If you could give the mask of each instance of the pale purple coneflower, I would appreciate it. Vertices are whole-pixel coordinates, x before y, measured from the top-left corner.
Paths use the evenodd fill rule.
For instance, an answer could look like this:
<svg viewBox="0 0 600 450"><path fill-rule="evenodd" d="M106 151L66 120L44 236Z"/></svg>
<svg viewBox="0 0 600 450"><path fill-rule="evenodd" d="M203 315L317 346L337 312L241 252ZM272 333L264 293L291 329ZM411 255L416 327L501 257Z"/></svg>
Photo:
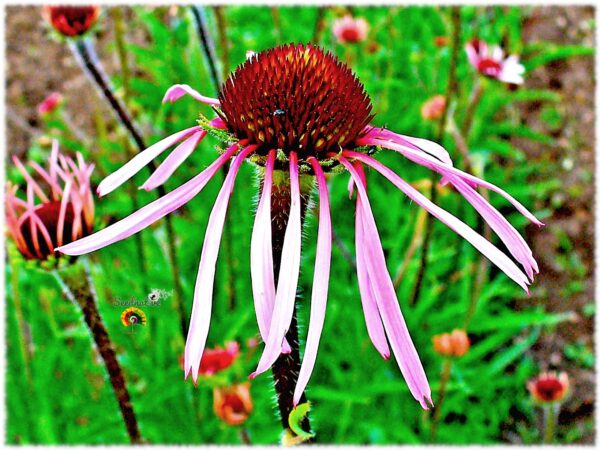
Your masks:
<svg viewBox="0 0 600 450"><path fill-rule="evenodd" d="M75 255L91 252L132 235L191 200L228 160L233 161L210 216L202 251L185 354L185 372L196 380L209 329L216 260L229 198L240 166L246 159L257 165L263 182L251 240L251 264L253 291L258 325L265 347L253 377L265 371L295 343L285 339L293 321L300 264L303 208L313 180L317 180L319 203L319 226L310 318L304 358L293 394L293 405L298 404L314 366L326 308L331 252L331 221L325 172L337 173L347 169L351 176L351 190L356 185L356 244L358 281L368 334L379 353L387 360L393 352L413 396L426 410L431 402L431 393L426 376L402 315L391 279L386 267L383 250L368 197L363 164L375 169L415 202L467 240L525 290L538 269L528 245L507 219L475 190L478 186L495 191L504 197L532 222L542 225L524 206L500 188L454 167L448 153L436 143L395 133L369 124L372 118L370 100L362 85L349 68L332 55L315 46L290 44L258 53L239 66L224 84L218 99L205 97L187 85L174 85L165 95L164 101L174 101L187 94L199 101L213 106L219 117L211 121L211 127L225 130L234 142L210 166L180 187L129 216L97 233L60 248L62 252ZM390 169L369 154L373 146L392 150L413 162L439 173L443 182L451 184L484 218L505 244L514 259L523 266L525 274L512 259L458 218L435 204ZM150 161L175 144L179 144L142 186L150 190L163 183L190 154L207 132L201 126L193 126L154 144L104 180L97 189L101 196L109 193L137 173ZM273 251L277 237L272 234L285 215L282 247ZM282 191L287 201L286 209L281 216Z"/></svg>
<svg viewBox="0 0 600 450"><path fill-rule="evenodd" d="M333 24L333 33L337 41L342 44L351 43L356 43L364 41L367 36L369 28L368 22L363 18L355 18L348 14L336 20Z"/></svg>
<svg viewBox="0 0 600 450"><path fill-rule="evenodd" d="M89 234L92 230L94 219L94 203L90 183L90 177L95 165L86 163L81 154L77 153L76 162L69 157L59 153L57 140L53 140L51 153L47 170L35 162L29 162L37 181L28 171L18 157L13 156L13 162L26 181L26 191L24 200L18 194L18 185L7 182L5 199L7 227L19 251L25 258L44 260L55 253L54 248L71 242Z"/></svg>
<svg viewBox="0 0 600 450"><path fill-rule="evenodd" d="M478 39L473 39L466 45L465 49L469 62L478 72L487 77L496 79L505 83L512 84L523 84L524 65L520 64L518 56L512 55L505 57L504 51L498 46L491 47L486 43Z"/></svg>

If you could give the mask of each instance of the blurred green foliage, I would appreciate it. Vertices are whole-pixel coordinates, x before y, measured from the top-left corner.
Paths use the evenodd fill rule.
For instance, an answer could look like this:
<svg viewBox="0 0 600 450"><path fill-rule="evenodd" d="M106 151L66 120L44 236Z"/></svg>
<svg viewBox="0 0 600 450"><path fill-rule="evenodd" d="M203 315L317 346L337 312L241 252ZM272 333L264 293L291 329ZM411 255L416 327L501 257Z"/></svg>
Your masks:
<svg viewBox="0 0 600 450"><path fill-rule="evenodd" d="M111 387L77 310L63 298L53 276L31 267L12 252L7 269L7 439L8 443L71 444L127 443L127 439ZM351 64L372 98L376 115L374 123L408 135L433 139L437 124L421 120L420 107L426 99L446 91L450 46L435 46L436 36L450 37L449 9L436 7L355 7L352 12L370 23L369 41L355 45L336 44L330 30L338 10L309 7L278 7L280 28L275 27L271 7L223 7L230 71L243 61L247 50L259 51L283 42L312 42L319 16L324 24L318 43ZM130 335L119 321L121 310L114 302L147 297L144 287L172 290L172 281L167 261L164 224L160 222L141 232L150 267L141 274L133 238L127 239L89 256L102 312L124 368L143 436L151 443L240 443L240 429L222 424L213 413L211 386L184 382L179 362L184 345L174 304L167 298L159 306L145 309L149 324ZM384 444L428 442L432 419L412 398L394 360L383 361L372 346L366 332L355 273L339 248L334 246L328 310L316 365L307 393L311 406L310 416L319 443ZM549 314L541 307L516 307L525 294L504 275L491 267L468 329L473 344L466 356L454 362L436 441L456 444L500 442L507 428L531 443L538 439L534 409L524 384L538 370L527 351L544 331L569 318L569 314ZM432 351L431 338L463 324L475 280L478 252L442 224L435 221L424 289L417 304L409 304L421 253L403 261L413 238L419 208L375 173L368 173L371 200L392 277L404 262L406 269L397 291L401 307L431 384L436 402L442 359ZM194 124L200 115L214 116L208 107L186 98L173 105L161 105L162 96L170 85L185 82L205 94L215 96L189 11L181 6L173 16L164 8L135 7L126 28L145 32L144 44L128 40L126 48L133 70L127 102L150 143ZM544 220L550 213L548 200L562 185L551 173L533 184L531 174L547 172L508 140L514 135L537 142L542 148L554 146L554 139L520 123L521 106L533 101L545 104L544 121L560 126L559 103L566 100L551 90L509 89L503 84L485 79L483 98L477 107L468 143L474 165L483 177L507 190ZM250 237L256 200L256 173L249 165L238 176L228 215L232 264L229 268L222 249L218 265L209 346L236 339L241 343L243 356L227 376L241 382L255 368L262 346L250 350L247 340L258 336L251 293L249 262ZM592 53L586 47L565 47L543 42L525 45L521 38L521 23L529 8L461 8L461 47L457 72L457 96L450 106L456 124L462 123L476 77L461 48L473 37L504 45L509 53L521 53L528 71L559 58ZM220 187L219 174L196 199L173 214L186 311L190 310L203 235L214 199ZM80 150L97 164L95 183L128 159L122 140L105 131L107 118L97 117L97 133L85 147L60 119L46 121L47 131L60 140L63 151ZM269 373L251 382L255 410L244 426L252 443L275 444L281 435ZM330 179L333 224L340 241L354 254L354 209L346 194L347 174ZM301 270L300 333L305 337L316 240L316 219L310 214L306 226ZM96 229L133 211L130 192L125 187L97 201ZM209 137L167 183L167 190L174 189L210 163L215 158L214 139ZM429 173L395 154L380 152L380 159L412 183L429 179ZM457 193L447 192L439 195L437 203L476 227L476 214ZM491 200L521 231L526 221L499 196L491 194ZM564 354L586 366L594 363L592 353L573 345ZM568 240L560 239L566 251L560 266L577 273L582 261L574 261ZM219 55L223 55L213 9L207 14ZM450 135L442 142L461 168L461 158ZM42 162L49 150L35 143L28 156ZM142 204L150 202L156 194L137 191ZM111 78L122 93L123 76L116 72ZM140 186L148 172L134 177L133 185ZM228 305L228 284L233 290L235 305ZM111 29L109 14L104 14L102 28ZM116 51L112 43L100 53L108 55ZM366 51L373 41L377 49ZM10 170L9 178L19 181Z"/></svg>

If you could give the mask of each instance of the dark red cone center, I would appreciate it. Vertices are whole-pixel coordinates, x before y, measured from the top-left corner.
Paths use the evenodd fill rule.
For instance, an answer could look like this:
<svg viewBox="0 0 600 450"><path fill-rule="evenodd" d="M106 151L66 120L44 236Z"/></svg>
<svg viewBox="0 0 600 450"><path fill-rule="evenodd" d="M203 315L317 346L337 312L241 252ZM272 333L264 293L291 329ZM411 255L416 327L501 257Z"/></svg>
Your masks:
<svg viewBox="0 0 600 450"><path fill-rule="evenodd" d="M289 44L258 53L239 66L225 82L219 96L222 118L235 136L259 147L257 153L265 155L270 149L281 149L287 155L292 151L297 152L301 161L311 156L326 158L326 152L349 148L372 118L370 100L363 86L350 69L332 54L314 46Z"/></svg>

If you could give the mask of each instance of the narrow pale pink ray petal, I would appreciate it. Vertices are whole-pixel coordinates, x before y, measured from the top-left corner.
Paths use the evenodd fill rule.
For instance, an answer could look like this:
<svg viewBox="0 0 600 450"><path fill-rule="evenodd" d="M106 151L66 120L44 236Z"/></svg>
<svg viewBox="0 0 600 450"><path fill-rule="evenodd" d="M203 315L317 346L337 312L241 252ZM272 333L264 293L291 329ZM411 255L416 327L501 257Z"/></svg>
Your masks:
<svg viewBox="0 0 600 450"><path fill-rule="evenodd" d="M467 183L456 176L450 175L449 180L461 194L478 212L500 238L517 261L519 261L524 268L530 280L533 280L533 275L534 271L537 266L531 250L523 238L519 233L498 210L490 204L474 189Z"/></svg>
<svg viewBox="0 0 600 450"><path fill-rule="evenodd" d="M124 219L96 233L56 249L63 253L71 255L78 255L85 254L126 238L148 226L173 211L177 209L197 195L216 173L235 153L238 149L237 142L219 156L209 167L189 181L173 191L145 206Z"/></svg>
<svg viewBox="0 0 600 450"><path fill-rule="evenodd" d="M7 186L6 200L7 216L8 227L16 242L18 247L22 249L27 249L27 245L26 244L19 225L15 208L17 197L13 196L16 194L16 185L14 189L11 189L11 186ZM19 198L18 200L22 202ZM28 249L27 253L29 253Z"/></svg>
<svg viewBox="0 0 600 450"><path fill-rule="evenodd" d="M293 397L293 405L297 405L307 385L314 368L320 339L323 327L326 311L331 259L332 231L329 197L326 178L320 165L316 158L310 156L309 161L313 167L318 185L319 199L319 220L317 244L311 302L310 318L304 355Z"/></svg>
<svg viewBox="0 0 600 450"><path fill-rule="evenodd" d="M56 168L58 165L58 158L59 144L57 140L53 138L52 142L51 153L49 163L49 172L52 179L56 180Z"/></svg>
<svg viewBox="0 0 600 450"><path fill-rule="evenodd" d="M299 273L301 250L301 226L300 193L298 167L298 158L296 152L290 152L290 174L291 202L289 218L284 238L278 282L277 286L275 303L267 340L256 370L251 376L252 378L265 371L270 367L280 354L283 340L291 322L294 309Z"/></svg>
<svg viewBox="0 0 600 450"><path fill-rule="evenodd" d="M367 139L359 138L357 143L360 145L380 145L386 148L399 152L408 159L437 172L444 176L448 174L454 174L473 185L480 186L493 191L501 195L506 199L523 215L530 221L539 226L545 225L540 221L519 202L506 192L500 188L486 181L455 168L441 163L434 158L421 152L417 152L408 147L386 141L382 141L377 139Z"/></svg>
<svg viewBox="0 0 600 450"><path fill-rule="evenodd" d="M175 84L168 89L161 103L169 102L173 103L185 95L189 95L198 101L207 104L215 105L219 105L221 103L217 99L205 96L204 96L192 88L188 85L184 84Z"/></svg>
<svg viewBox="0 0 600 450"><path fill-rule="evenodd" d="M186 379L192 373L193 382L197 381L200 364L209 330L212 302L216 264L225 220L230 197L234 186L236 176L241 165L247 156L255 150L256 146L250 146L243 149L234 159L211 212L205 235L195 287L194 298L189 329L186 341L184 356L184 369Z"/></svg>
<svg viewBox="0 0 600 450"><path fill-rule="evenodd" d="M149 191L165 183L180 165L190 156L202 139L206 136L207 132L203 130L194 134L185 140L174 149L140 188Z"/></svg>
<svg viewBox="0 0 600 450"><path fill-rule="evenodd" d="M268 155L266 163L262 193L256 213L251 240L250 258L251 262L251 273L253 296L257 321L262 339L266 343L275 301L275 287L272 248L271 221L271 204L272 178L276 154L276 150L271 150ZM288 354L292 349L285 339L281 351Z"/></svg>
<svg viewBox="0 0 600 450"><path fill-rule="evenodd" d="M64 192L61 201L59 216L57 226L57 245L61 246L63 242L63 237L65 218L71 190L72 185L71 182L67 182L65 186Z"/></svg>
<svg viewBox="0 0 600 450"><path fill-rule="evenodd" d="M368 334L375 348L381 355L386 360L390 358L390 351L376 301L375 294L373 293L372 284L368 274L366 263L364 259L364 251L363 247L365 243L362 206L359 197L357 197L355 235L356 259L357 275L363 310Z"/></svg>
<svg viewBox="0 0 600 450"><path fill-rule="evenodd" d="M124 183L144 168L147 164L173 145L201 130L200 126L194 126L174 134L154 144L136 155L128 162L103 180L98 187L97 192L99 196L103 196L111 192Z"/></svg>
<svg viewBox="0 0 600 450"><path fill-rule="evenodd" d="M375 159L363 154L347 151L345 155L359 160L374 168L406 194L409 198L422 207L468 241L479 251L489 259L527 292L529 281L527 277L516 265L512 260L492 244L466 224L448 212L433 203L426 197L387 167Z"/></svg>
<svg viewBox="0 0 600 450"><path fill-rule="evenodd" d="M15 165L19 171L24 177L28 185L31 185L34 192L39 197L42 202L49 202L48 198L43 191L39 185L31 176L26 169L17 156L13 155L12 159Z"/></svg>
<svg viewBox="0 0 600 450"><path fill-rule="evenodd" d="M448 152L440 145L434 142L424 139L403 135L395 133L390 130L382 128L377 128L370 126L364 127L367 132L366 138L372 138L382 140L387 140L400 145L404 145L415 150L423 151L437 158L446 164L452 166L453 162Z"/></svg>
<svg viewBox="0 0 600 450"><path fill-rule="evenodd" d="M373 284L373 290L382 320L393 351L402 373L413 396L421 405L423 409L428 409L428 403L432 404L431 397L431 392L427 378L401 312L392 281L386 267L385 259L378 232L370 206L364 185L357 171L343 156L338 159L344 165L354 179L357 189L357 195L361 200L364 241L360 244L364 246L364 259L368 272Z"/></svg>
<svg viewBox="0 0 600 450"><path fill-rule="evenodd" d="M57 199L62 193L62 190L58 183L53 179L51 177L46 170L45 170L37 163L33 161L30 161L29 164L46 182L50 187L52 191L52 195L53 199Z"/></svg>

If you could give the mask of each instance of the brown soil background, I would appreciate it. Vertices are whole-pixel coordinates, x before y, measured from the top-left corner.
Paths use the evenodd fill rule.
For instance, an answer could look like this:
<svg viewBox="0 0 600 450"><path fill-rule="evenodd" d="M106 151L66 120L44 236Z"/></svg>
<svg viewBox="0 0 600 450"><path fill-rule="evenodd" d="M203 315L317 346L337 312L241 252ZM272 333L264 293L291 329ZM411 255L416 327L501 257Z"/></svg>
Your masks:
<svg viewBox="0 0 600 450"><path fill-rule="evenodd" d="M575 198L563 198L562 204L546 222L548 226L540 230L535 227L528 228L528 241L533 243L533 251L540 264L540 275L536 280L536 291L544 296L530 298L531 303L542 304L549 311L574 311L575 320L560 325L555 332L542 335L532 352L540 367L568 371L572 381L572 394L562 410L559 421L563 425L583 427L583 422L593 418L595 398L595 375L593 369L584 369L564 356L563 349L567 344L578 343L593 350L594 318L583 313L583 307L594 300L594 183L586 180L581 171L594 171L594 143L595 129L594 98L595 86L593 57L577 57L540 67L526 77L526 86L553 90L562 95L564 102L560 106L563 122L559 129L552 129L541 119L542 105L531 104L524 110L525 124L543 132L549 132L556 138L556 145L548 147L526 141L515 140L515 145L525 150L531 160L541 160L550 165L550 171L563 182L563 196L576 189L581 194ZM39 7L6 7L6 75L7 153L22 155L41 133L36 107L51 91L59 91L66 97L73 122L85 133L93 131L91 111L104 108L64 44L48 39L47 28L41 18ZM545 40L561 44L585 44L594 47L594 7L536 7L523 25L524 42ZM569 298L563 296L559 287L566 286L572 275L557 267L556 260L561 251L556 232L560 229L566 232L587 271L584 291ZM113 53L105 52L106 44L112 40L113 29L107 26L99 32L100 43L97 48L109 74L119 65ZM508 433L503 437L510 442L519 443L519 436ZM581 443L593 443L594 435L587 432ZM109 120L111 113L106 109L104 116Z"/></svg>

